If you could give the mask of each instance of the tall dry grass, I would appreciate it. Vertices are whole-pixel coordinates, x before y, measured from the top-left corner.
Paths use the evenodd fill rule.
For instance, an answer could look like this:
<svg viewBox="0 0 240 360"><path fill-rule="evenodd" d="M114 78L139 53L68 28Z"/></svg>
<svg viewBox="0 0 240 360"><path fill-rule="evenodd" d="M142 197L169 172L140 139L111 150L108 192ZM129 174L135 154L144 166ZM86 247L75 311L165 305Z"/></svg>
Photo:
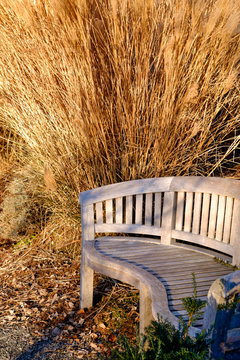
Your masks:
<svg viewBox="0 0 240 360"><path fill-rule="evenodd" d="M131 179L172 175L238 175L239 120L240 106L239 86L240 32L239 26L240 12L239 2L235 0L155 0L2 0L0 6L0 126L10 135L4 145L12 149L18 165L16 172L23 170L27 190L32 202L37 202L50 214L45 218L51 232L58 228L58 235L64 234L66 223L78 233L79 215L77 196L80 191L101 185Z"/></svg>

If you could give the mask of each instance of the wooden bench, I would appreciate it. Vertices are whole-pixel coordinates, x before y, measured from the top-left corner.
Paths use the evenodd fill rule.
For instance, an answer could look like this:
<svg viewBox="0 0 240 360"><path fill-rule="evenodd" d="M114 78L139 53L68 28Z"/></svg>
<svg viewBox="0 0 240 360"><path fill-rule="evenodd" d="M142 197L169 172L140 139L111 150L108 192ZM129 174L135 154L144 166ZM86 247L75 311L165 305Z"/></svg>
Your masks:
<svg viewBox="0 0 240 360"><path fill-rule="evenodd" d="M158 314L178 327L179 323L179 316L186 318L186 312L183 307L181 298L193 295L192 272L196 277L198 297L206 300L209 288L216 279L232 272L232 268L214 260L215 256L231 262L233 265L240 264L240 181L231 179L198 177L164 177L161 178L138 180L109 185L81 193L80 197L82 221L82 251L80 304L81 308L91 307L93 299L93 275L95 271L134 286L140 290L140 330L141 333L153 318L157 319ZM203 315L191 330L190 334L195 335L203 325Z"/></svg>

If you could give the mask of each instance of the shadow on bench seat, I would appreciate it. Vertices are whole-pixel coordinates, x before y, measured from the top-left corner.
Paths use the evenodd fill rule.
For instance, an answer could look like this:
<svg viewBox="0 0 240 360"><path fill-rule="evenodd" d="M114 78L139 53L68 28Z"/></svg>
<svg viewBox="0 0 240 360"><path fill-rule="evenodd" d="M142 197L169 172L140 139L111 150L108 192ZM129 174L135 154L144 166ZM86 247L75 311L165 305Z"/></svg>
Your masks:
<svg viewBox="0 0 240 360"><path fill-rule="evenodd" d="M140 290L140 331L143 332L145 327L150 323L153 318L157 319L158 314L169 321L178 328L179 315L186 319L187 315L180 300L184 297L193 295L192 272L196 278L198 297L207 301L208 290L214 281L232 272L232 268L214 260L214 255L239 265L239 198L240 190L238 181L227 179L188 177L173 177L154 179L140 180L111 185L85 192L80 195L82 216L82 251L81 290L80 307L88 307L92 306L93 286L93 270L134 286ZM190 335L195 335L203 327L203 313L197 323L190 330ZM123 233L134 234L134 237L123 236ZM98 237L97 233L105 233L105 236Z"/></svg>

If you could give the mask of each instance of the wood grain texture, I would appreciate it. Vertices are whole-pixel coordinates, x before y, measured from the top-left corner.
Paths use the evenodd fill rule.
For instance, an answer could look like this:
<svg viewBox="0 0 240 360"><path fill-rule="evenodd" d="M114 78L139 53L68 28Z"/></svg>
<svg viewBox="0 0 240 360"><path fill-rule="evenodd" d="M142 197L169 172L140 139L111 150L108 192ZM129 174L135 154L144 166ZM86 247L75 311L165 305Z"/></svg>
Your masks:
<svg viewBox="0 0 240 360"><path fill-rule="evenodd" d="M175 229L178 230L182 231L183 225L183 221L184 207L184 203L185 193L183 192L178 192L177 195L176 213L176 222Z"/></svg>
<svg viewBox="0 0 240 360"><path fill-rule="evenodd" d="M203 196L202 213L201 220L201 224L200 235L203 236L207 236L208 229L209 217L209 210L210 198L210 194L206 193L204 193Z"/></svg>
<svg viewBox="0 0 240 360"><path fill-rule="evenodd" d="M152 224L152 201L153 197L151 193L149 194L150 193L146 194L145 207L145 225L147 226L151 226Z"/></svg>
<svg viewBox="0 0 240 360"><path fill-rule="evenodd" d="M133 197L131 196L126 196L126 224L132 224L133 208Z"/></svg>
<svg viewBox="0 0 240 360"><path fill-rule="evenodd" d="M217 218L218 200L218 195L213 194L211 198L210 214L209 219L209 229L208 236L213 239L215 238L216 224Z"/></svg>
<svg viewBox="0 0 240 360"><path fill-rule="evenodd" d="M116 199L116 224L122 224L123 222L123 198L121 197L117 198Z"/></svg>
<svg viewBox="0 0 240 360"><path fill-rule="evenodd" d="M221 241L222 241L223 237L223 228L224 222L225 208L226 200L225 196L221 195L219 196L218 211L217 216L216 233L216 240Z"/></svg>
<svg viewBox="0 0 240 360"><path fill-rule="evenodd" d="M195 193L194 204L193 218L192 233L195 234L199 234L200 230L200 226L201 212L202 196L202 193Z"/></svg>
<svg viewBox="0 0 240 360"><path fill-rule="evenodd" d="M175 214L175 193L173 192L166 192L164 195L163 211L162 218L162 227L161 238L161 242L168 245L171 243L172 239L172 230L174 226Z"/></svg>
<svg viewBox="0 0 240 360"><path fill-rule="evenodd" d="M155 193L155 197L154 210L154 226L159 227L160 227L161 223L161 209L162 197L162 193Z"/></svg>
<svg viewBox="0 0 240 360"><path fill-rule="evenodd" d="M186 201L185 212L184 229L185 232L190 232L191 230L191 226L193 210L193 193L189 192L187 193L186 194Z"/></svg>
<svg viewBox="0 0 240 360"><path fill-rule="evenodd" d="M103 209L102 202L98 203L96 203L96 222L99 224L103 224Z"/></svg>
<svg viewBox="0 0 240 360"><path fill-rule="evenodd" d="M233 265L237 265L240 266L240 236L239 238L240 230L240 201L239 199L235 199L234 201L233 214L232 224L231 235L230 243L233 247Z"/></svg>
<svg viewBox="0 0 240 360"><path fill-rule="evenodd" d="M108 258L113 258L118 255L117 259L127 264L128 263L145 271L153 276L165 286L166 290L169 308L177 317L186 313L182 304L182 298L186 296L191 296L193 292L192 277L192 273L195 273L199 298L206 299L209 287L214 280L224 275L231 273L232 269L222 264L215 262L212 257L205 254L201 254L196 251L181 249L172 245L169 246L161 244L139 243L133 240L120 240L118 245L118 240L114 239L111 244L111 240L106 241L102 240L97 241L95 246L98 251ZM198 324L201 328L204 319L202 315ZM146 257L145 248L150 252ZM128 251L123 251L124 247Z"/></svg>
<svg viewBox="0 0 240 360"><path fill-rule="evenodd" d="M227 197L226 202L226 209L224 219L224 224L223 241L225 243L230 243L230 236L232 220L233 202L233 198Z"/></svg>
<svg viewBox="0 0 240 360"><path fill-rule="evenodd" d="M138 224L142 224L143 212L143 196L141 193L140 195L136 195L136 201L135 218L135 224L140 225Z"/></svg>
<svg viewBox="0 0 240 360"><path fill-rule="evenodd" d="M112 200L107 200L106 203L106 223L108 224L112 224L113 222L113 204Z"/></svg>

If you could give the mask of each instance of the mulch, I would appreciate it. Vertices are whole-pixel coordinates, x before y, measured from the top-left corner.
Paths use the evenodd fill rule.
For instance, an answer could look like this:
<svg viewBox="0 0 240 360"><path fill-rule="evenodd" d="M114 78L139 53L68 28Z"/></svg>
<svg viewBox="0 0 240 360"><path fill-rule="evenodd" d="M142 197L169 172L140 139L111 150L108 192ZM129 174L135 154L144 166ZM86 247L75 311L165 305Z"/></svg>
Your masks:
<svg viewBox="0 0 240 360"><path fill-rule="evenodd" d="M16 269L11 269L10 273L4 272L0 278L0 360L57 359L93 359L108 358L112 348L119 347L118 338L123 334L128 336L131 341L136 339L136 329L139 323L138 300L138 291L131 287L96 274L95 279L94 306L89 309L79 309L80 261L80 256L71 257L69 253L61 251L55 252L39 248L32 254L27 256L27 261L16 262ZM10 240L0 244L0 256L3 261L14 255L19 258L24 259L24 249L15 249Z"/></svg>

